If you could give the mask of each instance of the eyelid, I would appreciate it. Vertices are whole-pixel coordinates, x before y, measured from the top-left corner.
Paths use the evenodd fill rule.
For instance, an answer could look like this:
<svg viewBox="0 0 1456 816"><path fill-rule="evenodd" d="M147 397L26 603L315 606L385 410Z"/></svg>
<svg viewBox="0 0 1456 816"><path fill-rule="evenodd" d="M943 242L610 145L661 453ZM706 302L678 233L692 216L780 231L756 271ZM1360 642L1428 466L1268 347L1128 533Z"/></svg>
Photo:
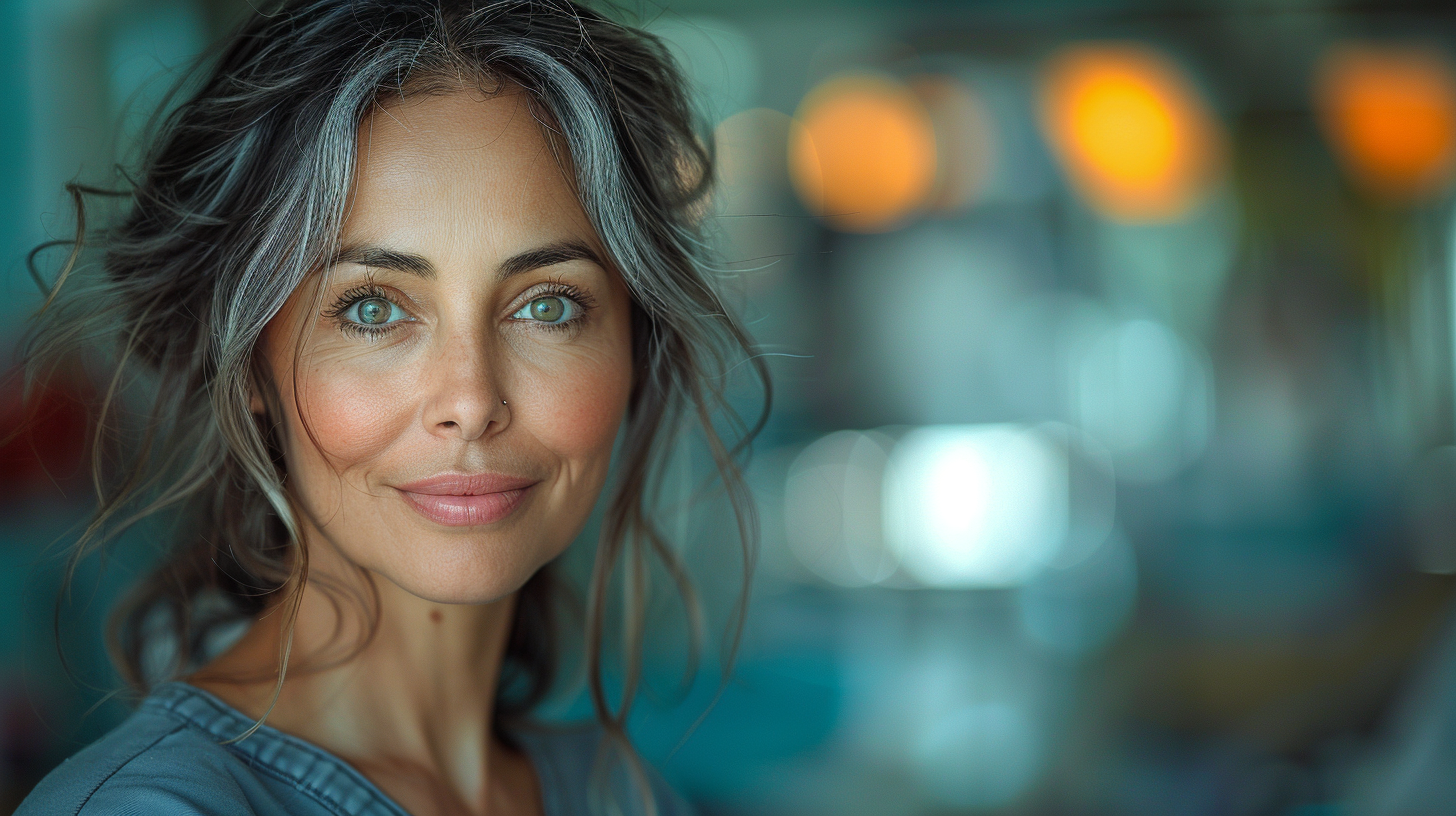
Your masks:
<svg viewBox="0 0 1456 816"><path fill-rule="evenodd" d="M410 311L407 307L419 304L415 299L391 287L381 285L371 281L362 284L351 286L338 294L326 312L332 316L336 316L355 303L365 299L376 298L384 299L401 308Z"/></svg>
<svg viewBox="0 0 1456 816"><path fill-rule="evenodd" d="M596 305L596 301L587 290L564 280L554 279L535 283L515 298L509 308L508 314L514 314L534 300L545 296L556 296L568 298L578 304L584 312L592 309Z"/></svg>

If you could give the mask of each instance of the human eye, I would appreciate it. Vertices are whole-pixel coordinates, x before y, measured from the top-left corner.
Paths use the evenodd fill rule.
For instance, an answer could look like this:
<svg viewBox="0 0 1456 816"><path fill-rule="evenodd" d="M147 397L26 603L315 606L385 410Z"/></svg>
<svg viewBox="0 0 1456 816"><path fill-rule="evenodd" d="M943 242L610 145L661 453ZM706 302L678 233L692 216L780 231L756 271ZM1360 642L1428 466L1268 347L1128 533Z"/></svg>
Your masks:
<svg viewBox="0 0 1456 816"><path fill-rule="evenodd" d="M328 313L338 324L342 330L368 336L378 336L392 329L401 323L413 321L412 317L383 290L371 285L348 290L342 294Z"/></svg>
<svg viewBox="0 0 1456 816"><path fill-rule="evenodd" d="M584 318L591 304L590 299L577 288L569 286L558 286L546 290L532 293L529 300L519 309L511 315L512 319L536 324L544 328L564 328L574 325Z"/></svg>

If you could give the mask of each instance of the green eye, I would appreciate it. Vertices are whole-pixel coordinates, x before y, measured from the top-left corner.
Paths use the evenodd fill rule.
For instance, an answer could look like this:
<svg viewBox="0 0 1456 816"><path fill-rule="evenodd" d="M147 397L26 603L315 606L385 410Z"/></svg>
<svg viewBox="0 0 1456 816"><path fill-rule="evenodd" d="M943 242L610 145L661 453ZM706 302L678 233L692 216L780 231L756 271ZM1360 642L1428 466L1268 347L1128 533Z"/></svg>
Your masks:
<svg viewBox="0 0 1456 816"><path fill-rule="evenodd" d="M348 307L343 314L346 319L360 325L373 327L386 325L404 318L405 314L401 308L386 299L378 297L360 299Z"/></svg>
<svg viewBox="0 0 1456 816"><path fill-rule="evenodd" d="M512 316L517 319L521 319L557 325L568 322L577 315L579 308L572 300L559 296L545 296L534 299Z"/></svg>
<svg viewBox="0 0 1456 816"><path fill-rule="evenodd" d="M388 304L379 299L370 299L361 303L358 310L360 322L367 324L378 324L387 322L391 310Z"/></svg>

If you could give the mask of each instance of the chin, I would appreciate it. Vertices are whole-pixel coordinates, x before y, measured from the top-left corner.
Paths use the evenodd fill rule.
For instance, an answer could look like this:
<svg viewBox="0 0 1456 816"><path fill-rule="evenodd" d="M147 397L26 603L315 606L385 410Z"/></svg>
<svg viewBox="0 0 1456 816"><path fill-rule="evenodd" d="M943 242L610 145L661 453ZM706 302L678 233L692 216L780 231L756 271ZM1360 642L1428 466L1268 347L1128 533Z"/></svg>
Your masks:
<svg viewBox="0 0 1456 816"><path fill-rule="evenodd" d="M505 598L520 589L555 553L522 552L512 547L501 547L498 542L432 541L417 538L413 556L392 564L384 564L374 571L410 594L427 601L451 604L485 604ZM428 556L420 552L428 549Z"/></svg>

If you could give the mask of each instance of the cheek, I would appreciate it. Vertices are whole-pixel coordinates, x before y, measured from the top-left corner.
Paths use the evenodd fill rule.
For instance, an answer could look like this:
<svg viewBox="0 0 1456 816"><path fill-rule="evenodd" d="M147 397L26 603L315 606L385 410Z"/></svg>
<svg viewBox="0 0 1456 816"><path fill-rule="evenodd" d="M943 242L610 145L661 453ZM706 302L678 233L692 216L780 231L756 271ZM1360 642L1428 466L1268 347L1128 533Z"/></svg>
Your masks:
<svg viewBox="0 0 1456 816"><path fill-rule="evenodd" d="M589 446L609 453L622 419L627 400L629 372L623 371L594 383L584 384L574 411L563 412L562 422L570 427L575 442L583 446Z"/></svg>
<svg viewBox="0 0 1456 816"><path fill-rule="evenodd" d="M308 429L298 428L294 436L303 447L311 450L316 446L337 469L364 462L384 451L398 438L401 427L412 415L416 385L405 370L391 371L340 361L319 361L308 367L308 374L300 376L297 383L299 416Z"/></svg>
<svg viewBox="0 0 1456 816"><path fill-rule="evenodd" d="M604 465L617 434L630 393L631 379L630 353L612 349L611 353L587 355L550 373L539 372L521 384L530 388L523 396L524 413L518 417L532 425L532 434L570 465Z"/></svg>
<svg viewBox="0 0 1456 816"><path fill-rule="evenodd" d="M595 454L608 455L624 412L630 388L630 366L605 365L588 367L577 378L543 387L541 399L534 401L541 411L541 435L548 444L562 454L584 457Z"/></svg>

